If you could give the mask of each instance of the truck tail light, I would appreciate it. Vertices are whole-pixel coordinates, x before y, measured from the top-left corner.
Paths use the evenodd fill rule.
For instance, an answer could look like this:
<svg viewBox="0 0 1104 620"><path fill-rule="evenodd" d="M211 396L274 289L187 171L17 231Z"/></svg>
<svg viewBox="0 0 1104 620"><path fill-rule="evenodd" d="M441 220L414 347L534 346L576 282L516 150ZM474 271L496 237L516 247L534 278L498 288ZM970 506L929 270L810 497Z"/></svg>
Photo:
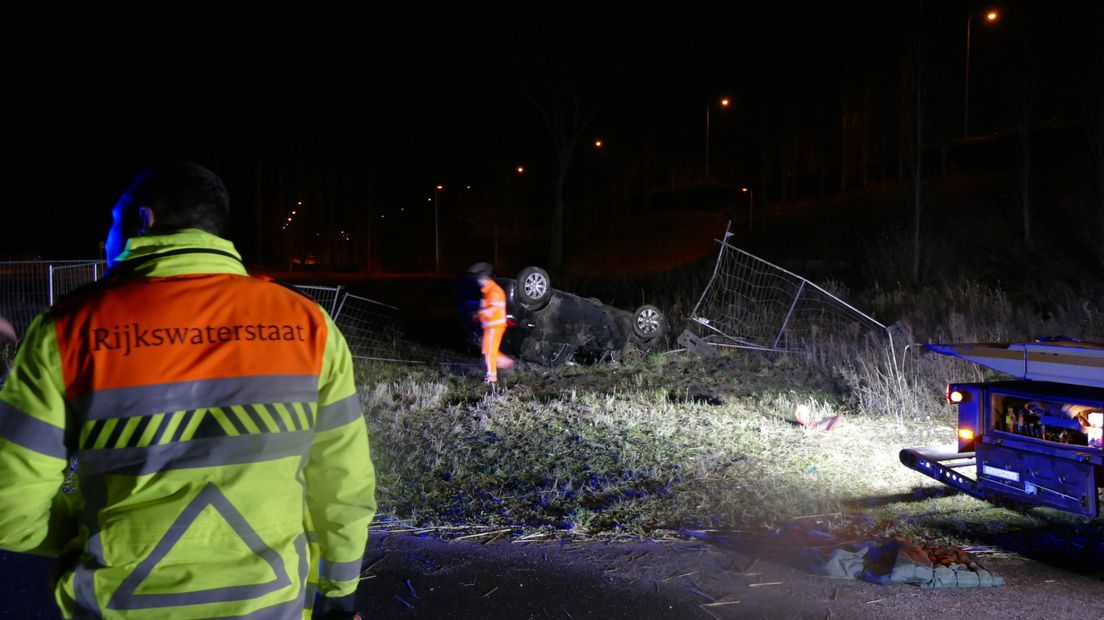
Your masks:
<svg viewBox="0 0 1104 620"><path fill-rule="evenodd" d="M955 388L951 385L948 384L945 393L945 397L948 404L959 404L969 401L969 394L966 392Z"/></svg>
<svg viewBox="0 0 1104 620"><path fill-rule="evenodd" d="M974 430L967 428L958 428L958 436L961 441L967 442L972 441L975 437Z"/></svg>

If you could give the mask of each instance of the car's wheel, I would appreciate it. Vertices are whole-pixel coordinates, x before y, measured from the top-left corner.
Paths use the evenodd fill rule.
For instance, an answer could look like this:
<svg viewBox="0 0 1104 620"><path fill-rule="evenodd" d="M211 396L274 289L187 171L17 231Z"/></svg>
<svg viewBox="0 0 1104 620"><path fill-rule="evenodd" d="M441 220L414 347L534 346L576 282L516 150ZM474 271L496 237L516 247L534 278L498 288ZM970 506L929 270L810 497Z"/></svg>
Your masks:
<svg viewBox="0 0 1104 620"><path fill-rule="evenodd" d="M666 327L665 315L654 305L647 304L640 307L634 312L633 317L632 326L633 334L643 342L650 342L659 338L665 333Z"/></svg>
<svg viewBox="0 0 1104 620"><path fill-rule="evenodd" d="M530 310L537 310L544 307L550 299L552 290L548 274L541 268L533 266L522 268L517 277L517 289L516 294L523 305Z"/></svg>

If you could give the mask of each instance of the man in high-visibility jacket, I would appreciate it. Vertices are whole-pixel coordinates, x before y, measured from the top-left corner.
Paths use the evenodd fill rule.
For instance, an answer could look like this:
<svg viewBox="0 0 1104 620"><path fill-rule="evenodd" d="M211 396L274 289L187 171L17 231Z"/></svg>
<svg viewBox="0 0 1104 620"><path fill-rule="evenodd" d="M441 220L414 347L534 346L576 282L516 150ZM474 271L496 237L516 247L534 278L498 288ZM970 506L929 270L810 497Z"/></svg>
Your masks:
<svg viewBox="0 0 1104 620"><path fill-rule="evenodd" d="M485 382L493 385L497 382L497 372L500 354L499 350L502 338L507 327L507 313L505 292L493 279L489 271L484 270L479 272L477 277L481 288L482 295L478 317L483 330L482 349L486 367Z"/></svg>
<svg viewBox="0 0 1104 620"><path fill-rule="evenodd" d="M375 479L348 346L326 313L309 299L274 283L248 276L232 243L219 237L227 221L228 196L219 177L201 167L185 163L140 175L117 202L108 239L108 277L68 297L38 317L28 329L0 397L0 548L60 558L53 594L64 617L129 619L224 618L270 619L355 617L354 600L369 524L375 513Z"/></svg>

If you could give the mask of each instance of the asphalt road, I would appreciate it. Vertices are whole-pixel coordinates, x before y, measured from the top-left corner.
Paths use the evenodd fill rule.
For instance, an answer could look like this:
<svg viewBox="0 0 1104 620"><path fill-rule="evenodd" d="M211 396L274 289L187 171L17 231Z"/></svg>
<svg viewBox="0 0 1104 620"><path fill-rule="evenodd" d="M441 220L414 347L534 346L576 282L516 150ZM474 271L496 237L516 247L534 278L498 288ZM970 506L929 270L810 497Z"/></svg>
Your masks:
<svg viewBox="0 0 1104 620"><path fill-rule="evenodd" d="M1104 586L1101 575L1080 574L1011 553L980 556L980 564L1004 577L1006 585L994 588L930 590L909 586L883 586L857 581L837 580L811 574L792 551L763 547L731 550L688 541L610 543L564 539L518 543L505 539L485 544L477 540L453 541L395 533L374 533L365 557L365 577L358 591L359 606L368 618L556 618L661 619L796 618L899 619L942 617L1058 620L1104 618ZM21 555L0 554L0 618L58 618L44 585L50 561Z"/></svg>

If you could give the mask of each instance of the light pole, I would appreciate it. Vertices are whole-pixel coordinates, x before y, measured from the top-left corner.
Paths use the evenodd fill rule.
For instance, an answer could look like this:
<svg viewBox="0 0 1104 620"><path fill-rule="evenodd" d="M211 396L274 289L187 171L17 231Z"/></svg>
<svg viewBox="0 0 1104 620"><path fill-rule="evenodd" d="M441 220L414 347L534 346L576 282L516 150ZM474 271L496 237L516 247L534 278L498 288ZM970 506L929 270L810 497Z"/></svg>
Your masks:
<svg viewBox="0 0 1104 620"><path fill-rule="evenodd" d="M964 129L963 133L964 137L968 137L969 91L970 62L971 40L971 32L972 18L978 14L971 13L967 20L966 35L965 77L964 92ZM991 10L985 13L985 17L987 22L991 23L996 21L999 15L996 11Z"/></svg>
<svg viewBox="0 0 1104 620"><path fill-rule="evenodd" d="M754 190L747 187L742 187L740 192L749 193L749 232L753 230L754 212Z"/></svg>
<svg viewBox="0 0 1104 620"><path fill-rule="evenodd" d="M707 184L709 180L710 142L710 118L712 103L707 101L705 119L705 163L704 179ZM728 107L731 101L727 98L723 98L719 101L720 107Z"/></svg>
<svg viewBox="0 0 1104 620"><path fill-rule="evenodd" d="M439 250L438 203L438 192L443 189L443 185L437 184L434 189L434 229L435 251L435 273L440 273Z"/></svg>

